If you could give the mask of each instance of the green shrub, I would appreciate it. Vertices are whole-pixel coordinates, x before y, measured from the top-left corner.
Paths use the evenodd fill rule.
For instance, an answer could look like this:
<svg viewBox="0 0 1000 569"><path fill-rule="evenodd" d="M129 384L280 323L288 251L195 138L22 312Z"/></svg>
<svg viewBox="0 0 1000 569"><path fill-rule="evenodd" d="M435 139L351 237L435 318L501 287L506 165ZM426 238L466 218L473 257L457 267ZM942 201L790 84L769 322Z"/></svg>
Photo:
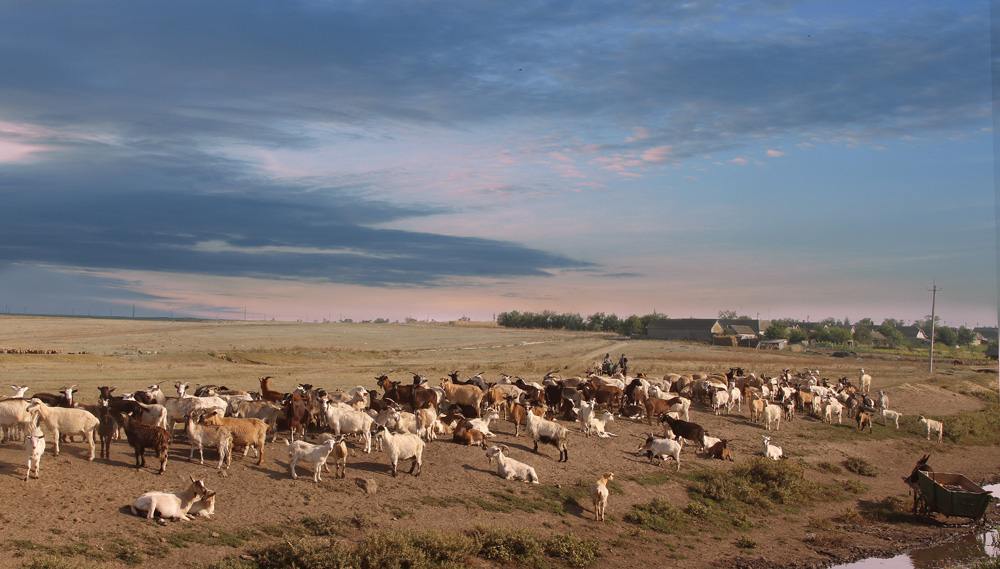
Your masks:
<svg viewBox="0 0 1000 569"><path fill-rule="evenodd" d="M600 556L600 543L594 538L580 538L570 533L553 536L547 543L545 549L550 556L562 559L572 567L584 567L590 564Z"/></svg>
<svg viewBox="0 0 1000 569"><path fill-rule="evenodd" d="M847 457L844 461L844 467L849 471L864 476L875 477L878 472L875 466L870 463L865 459L860 457Z"/></svg>
<svg viewBox="0 0 1000 569"><path fill-rule="evenodd" d="M488 560L506 564L515 562L533 566L543 552L542 543L531 533L522 529L509 530L505 529L477 527L469 534L476 544L478 549L478 556Z"/></svg>
<svg viewBox="0 0 1000 569"><path fill-rule="evenodd" d="M657 498L646 504L637 504L623 517L624 521L644 528L662 533L677 533L688 525L690 518L679 508L668 501Z"/></svg>
<svg viewBox="0 0 1000 569"><path fill-rule="evenodd" d="M737 547L744 549L752 549L757 547L757 543L754 539L744 535L737 539L736 542Z"/></svg>

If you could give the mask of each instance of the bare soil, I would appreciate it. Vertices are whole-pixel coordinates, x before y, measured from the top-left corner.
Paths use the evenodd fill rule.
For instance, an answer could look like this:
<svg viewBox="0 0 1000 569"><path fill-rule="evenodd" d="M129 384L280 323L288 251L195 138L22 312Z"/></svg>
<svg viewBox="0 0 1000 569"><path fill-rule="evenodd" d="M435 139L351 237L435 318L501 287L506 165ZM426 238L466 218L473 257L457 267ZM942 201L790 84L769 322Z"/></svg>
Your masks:
<svg viewBox="0 0 1000 569"><path fill-rule="evenodd" d="M299 466L299 480L291 480L283 443L267 444L264 464L239 457L228 471L216 471L211 451L204 466L187 460L188 447L180 434L172 446L166 474L156 475L155 467L136 470L131 449L120 440L112 446L111 461L86 461L86 444L66 443L59 458L45 453L40 479L24 482L25 462L20 443L0 444L0 522L0 568L58 563L68 567L121 566L192 567L242 553L300 526L304 517L325 514L346 520L340 539L357 540L372 530L401 529L467 530L477 525L527 529L543 537L567 532L601 541L604 558L623 568L682 563L690 569L717 567L818 567L877 554L887 555L968 532L961 519L921 519L902 513L885 522L864 515L892 496L909 506L908 490L901 480L924 452L936 470L962 473L975 481L997 481L1000 451L997 445L964 446L927 440L917 431L916 415L947 416L985 408L976 391L996 392L995 364L939 362L932 376L922 358L902 356L837 359L824 352L766 352L682 342L624 340L593 333L511 330L476 324L331 324L0 317L0 350L55 350L55 354L0 354L0 371L6 384L30 385L29 394L77 384L82 403L96 403L99 385L115 385L118 395L159 383L168 394L176 381L257 390L259 376L271 375L273 388L288 392L301 382L333 389L360 384L374 390L375 376L389 371L391 379L409 381L411 371L436 379L455 369L467 377L481 371L492 381L502 372L538 381L549 370L575 376L606 353L629 355L631 371L658 375L702 371L723 372L736 365L773 376L783 369L819 369L823 378L857 377L861 366L873 376L873 389L888 392L891 406L904 414L899 432L876 423L873 434L859 432L853 420L830 426L810 417L799 417L769 434L791 460L804 465L807 479L863 488L859 493L844 492L837 499L756 513L749 522L705 524L671 535L641 529L623 519L631 507L660 497L683 507L690 499L688 488L699 472L730 468L732 464L709 460L685 446L679 474L672 462L657 468L634 453L642 435L662 428L622 418L608 424L611 439L571 434L569 462L560 464L552 446L533 451L529 438L513 436L513 425L501 420L491 428L517 459L535 466L543 483L539 487L499 479L481 449L439 440L427 445L422 475L391 477L385 453L366 454L354 443L345 480L326 477L315 485L308 467ZM219 495L213 519L161 524L132 516L127 506L145 491L181 489L189 475L202 479ZM691 418L730 442L737 464L761 453L763 427L749 421L747 409L718 417L696 402ZM587 489L605 471L614 471L616 480L605 523L594 522ZM847 457L862 457L878 469L875 477L825 470L821 462L841 467ZM368 496L356 483L364 477L378 482L378 492ZM993 365L993 375L975 372Z"/></svg>

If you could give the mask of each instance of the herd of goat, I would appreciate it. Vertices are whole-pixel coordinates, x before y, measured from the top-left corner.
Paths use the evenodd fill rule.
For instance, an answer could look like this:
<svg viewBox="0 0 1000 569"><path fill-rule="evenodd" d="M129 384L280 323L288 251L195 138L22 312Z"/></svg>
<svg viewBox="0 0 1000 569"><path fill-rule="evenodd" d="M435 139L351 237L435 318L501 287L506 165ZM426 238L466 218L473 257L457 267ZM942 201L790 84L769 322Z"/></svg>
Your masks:
<svg viewBox="0 0 1000 569"><path fill-rule="evenodd" d="M733 460L726 439L710 436L708 430L690 419L692 401L718 415L741 411L747 404L750 419L770 432L799 413L811 413L825 422L842 421L845 414L870 431L875 415L898 428L900 413L890 409L886 393L871 394L871 376L861 369L856 383L844 377L832 383L813 370L797 373L785 370L776 377L757 376L734 367L727 373L669 374L661 378L605 376L593 369L583 377L559 378L552 372L536 383L502 374L497 382L487 382L481 372L463 381L455 371L434 386L417 373L409 383L391 381L385 373L375 379L380 392L359 386L346 390L326 390L303 384L289 394L271 389L270 377L260 377L260 392L254 393L201 384L190 394L188 383L175 383L177 396L167 397L157 385L122 396L114 395L115 387L101 386L97 404L79 404L75 384L56 393L26 394L28 386L13 386L15 396L0 400L0 421L4 441L22 438L28 466L24 479L37 478L47 436L57 457L61 443L80 435L89 446L89 460L93 460L99 442L101 459L110 459L111 442L123 436L134 450L136 468L144 468L146 449L158 456L160 474L166 470L169 446L180 423L193 460L196 449L203 465L205 446L217 452L219 469L229 468L234 450L253 451L258 466L263 464L266 443L284 432L291 478L295 478L298 463L310 465L316 483L332 461L335 477L345 478L349 452L346 438L353 437L359 452L385 451L394 477L400 461L413 461L408 473L420 476L425 446L441 437L450 437L456 444L481 446L501 478L539 484L536 468L512 458L509 446L497 442L489 423L502 419L514 424L514 437L523 426L538 452L539 444L554 446L561 462L569 460L569 421L585 436L613 437L606 425L617 417L662 424L663 436L651 433L635 451L658 464L672 458L679 471L681 452L686 441L710 458ZM190 486L179 492L148 492L131 506L134 513L182 520L214 514L215 494L192 476ZM591 487L595 519L603 519L612 472L607 472ZM776 460L783 458L783 450L763 435L763 456ZM943 424L920 416L929 441L933 433L942 441Z"/></svg>

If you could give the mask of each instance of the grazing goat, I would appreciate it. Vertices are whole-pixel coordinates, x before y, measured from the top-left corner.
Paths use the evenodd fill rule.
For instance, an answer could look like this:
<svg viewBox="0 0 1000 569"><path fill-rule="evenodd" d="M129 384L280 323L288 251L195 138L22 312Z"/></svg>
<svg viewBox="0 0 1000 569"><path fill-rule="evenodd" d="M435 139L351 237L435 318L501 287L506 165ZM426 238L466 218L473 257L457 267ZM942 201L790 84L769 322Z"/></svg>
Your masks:
<svg viewBox="0 0 1000 569"><path fill-rule="evenodd" d="M94 435L99 422L96 416L83 409L55 407L51 407L34 397L26 408L29 413L36 414L40 421L53 436L54 448L54 456L58 456L60 448L59 443L59 438L61 434L69 436L82 435L89 446L89 455L88 460L93 461L95 454L95 446Z"/></svg>
<svg viewBox="0 0 1000 569"><path fill-rule="evenodd" d="M770 444L771 438L765 435L763 438L763 445L764 443L763 453L765 457L774 460L779 460L780 458L784 458L782 448L775 445Z"/></svg>
<svg viewBox="0 0 1000 569"><path fill-rule="evenodd" d="M202 480L197 480L189 476L191 482L187 489L181 492L148 492L139 497L131 506L131 510L134 515L139 515L139 511L145 511L147 519L152 519L157 511L162 518L171 518L186 521L191 519L188 514L195 501L205 496L208 491Z"/></svg>
<svg viewBox="0 0 1000 569"><path fill-rule="evenodd" d="M705 437L708 435L708 430L695 423L673 418L669 414L665 414L659 418L661 423L666 423L667 428L672 432L675 437L683 438L696 444L703 445Z"/></svg>
<svg viewBox="0 0 1000 569"><path fill-rule="evenodd" d="M939 421L928 419L921 415L920 414L918 421L921 424L925 426L927 439L929 441L932 433L937 433L938 435L939 442L943 442L943 423Z"/></svg>
<svg viewBox="0 0 1000 569"><path fill-rule="evenodd" d="M326 462L329 456L337 444L336 440L331 438L320 444L313 444L302 440L290 441L283 439L287 447L290 462L289 468L292 479L297 479L297 475L295 469L296 465L300 460L308 463L312 465L314 470L313 480L315 484L321 481L321 473Z"/></svg>
<svg viewBox="0 0 1000 569"><path fill-rule="evenodd" d="M860 368L859 383L862 393L866 394L870 392L871 386L872 376L866 373L864 369Z"/></svg>
<svg viewBox="0 0 1000 569"><path fill-rule="evenodd" d="M203 416L202 422L207 425L223 427L230 431L233 437L232 444L244 447L244 458L252 446L255 450L258 459L256 464L259 466L263 464L263 450L265 445L268 426L263 420L254 418L242 418L222 417L218 411L211 411Z"/></svg>
<svg viewBox="0 0 1000 569"><path fill-rule="evenodd" d="M0 426L3 430L3 437L0 442L5 442L8 440L13 440L15 433L19 441L23 434L31 431L34 427L33 422L37 418L27 411L30 400L18 398L10 398L12 399L0 400Z"/></svg>
<svg viewBox="0 0 1000 569"><path fill-rule="evenodd" d="M123 424L128 442L135 452L136 470L145 466L145 459L144 454L146 447L155 450L161 463L159 473L165 472L165 467L168 460L168 447L172 435L167 429L153 425L147 425L132 417L119 416L119 422Z"/></svg>
<svg viewBox="0 0 1000 569"><path fill-rule="evenodd" d="M607 487L607 483L614 480L614 474L611 472L605 472L602 476L591 488L591 496L595 514L595 521L603 521L605 518L605 513L609 495Z"/></svg>
<svg viewBox="0 0 1000 569"><path fill-rule="evenodd" d="M680 467L680 456L682 448L682 439L673 440L665 438L655 438L651 432L645 442L638 447L637 454L646 454L651 464L655 458L657 461L657 466L661 465L664 460L668 457L672 457L676 463L676 470L679 471Z"/></svg>
<svg viewBox="0 0 1000 569"><path fill-rule="evenodd" d="M884 408L880 411L883 418L883 425L887 426L887 420L893 420L897 431L899 428L899 418L901 417L901 413Z"/></svg>
<svg viewBox="0 0 1000 569"><path fill-rule="evenodd" d="M334 476L338 478L344 478L346 475L346 460L349 453L346 443L346 435L335 436L328 433L322 433L319 438L321 444L326 443L327 440L332 439L335 443L333 450L324 465L324 469L328 471L328 465L332 457L334 464Z"/></svg>
<svg viewBox="0 0 1000 569"><path fill-rule="evenodd" d="M507 457L504 453L509 453L509 448L505 445L494 445L489 448L486 453L487 460L491 463L494 458L497 460L497 475L507 480L521 480L535 484L539 484L539 479L534 468L518 461Z"/></svg>
<svg viewBox="0 0 1000 569"><path fill-rule="evenodd" d="M102 399L99 404L99 423L96 432L100 440L100 455L102 459L110 460L110 448L112 439L118 434L118 424L110 410L109 405L109 401Z"/></svg>
<svg viewBox="0 0 1000 569"><path fill-rule="evenodd" d="M41 459L45 449L45 443L43 431L36 427L30 434L26 436L23 445L27 459L27 470L25 474L24 480L27 481L34 467L34 474L32 478L39 478L39 468Z"/></svg>
<svg viewBox="0 0 1000 569"><path fill-rule="evenodd" d="M186 419L186 432L190 448L189 461L193 460L193 455L196 447L200 456L200 465L204 464L203 452L204 446L213 446L217 448L219 455L218 469L222 468L224 463L228 469L231 462L231 453L233 441L233 433L225 427L216 425L205 425L197 423L193 417L189 416Z"/></svg>
<svg viewBox="0 0 1000 569"><path fill-rule="evenodd" d="M767 404L764 410L764 419L766 427L766 430L771 430L772 423L774 424L775 430L780 430L780 425L782 414L782 409L779 405Z"/></svg>
<svg viewBox="0 0 1000 569"><path fill-rule="evenodd" d="M383 426L378 426L376 434L389 454L393 477L398 476L397 468L399 460L413 459L413 463L408 473L419 476L422 470L422 454L425 444L421 438L411 433L392 434Z"/></svg>
<svg viewBox="0 0 1000 569"><path fill-rule="evenodd" d="M527 413L527 430L534 442L534 451L538 453L538 446L539 442L552 445L558 449L560 454L558 462L563 462L568 461L568 448L567 443L568 433L567 429L552 421L547 420L532 413Z"/></svg>
<svg viewBox="0 0 1000 569"><path fill-rule="evenodd" d="M328 404L324 399L323 408L329 426L334 435L347 434L356 434L360 436L365 445L364 452L370 454L372 445L372 433L375 429L375 419L366 413L347 408Z"/></svg>
<svg viewBox="0 0 1000 569"><path fill-rule="evenodd" d="M871 414L865 411L859 411L856 418L859 428L862 432L865 426L868 426L870 435L872 432L872 419Z"/></svg>

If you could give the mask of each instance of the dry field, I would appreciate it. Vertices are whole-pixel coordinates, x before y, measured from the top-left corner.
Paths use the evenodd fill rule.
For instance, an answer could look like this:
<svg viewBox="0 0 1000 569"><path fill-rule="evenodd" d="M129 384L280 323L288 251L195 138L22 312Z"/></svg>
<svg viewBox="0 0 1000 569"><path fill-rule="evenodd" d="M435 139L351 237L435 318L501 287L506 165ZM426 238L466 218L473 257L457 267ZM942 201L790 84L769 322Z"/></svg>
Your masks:
<svg viewBox="0 0 1000 569"><path fill-rule="evenodd" d="M996 413L997 376L974 371L994 364L955 365L940 361L931 377L924 361L895 358L835 359L824 353L763 352L679 342L621 340L594 333L508 330L481 324L319 324L264 322L208 322L12 317L0 317L0 349L58 350L50 355L0 354L3 384L30 385L29 394L77 383L83 403L96 402L99 385L115 385L119 394L160 383L168 393L176 381L256 390L258 376L273 375L272 388L288 392L301 382L333 389L360 384L373 389L376 375L389 371L392 379L407 381L412 370L435 380L454 369L466 376L482 371L492 381L502 372L538 381L549 370L575 376L606 353L629 355L630 370L656 376L669 372L726 371L731 365L774 376L784 368L818 368L824 378L856 377L862 365L904 416L899 432L876 423L873 434L859 433L853 422L830 426L807 416L785 423L771 436L808 481L823 484L808 500L750 507L705 498L706 487L732 468L751 465L760 453L763 427L748 421L748 410L717 418L701 404L692 404L692 420L731 442L736 464L708 460L686 446L679 474L672 463L657 468L634 455L640 437L652 427L622 418L608 425L615 438L599 439L571 433L568 463L556 463L556 450L544 446L536 456L524 435L514 438L512 425L501 422L492 429L518 459L535 466L543 483L538 486L500 480L486 462L483 451L438 439L425 450L423 476L391 478L386 454L352 451L345 481L328 477L316 486L301 465L297 482L289 479L287 456L280 442L268 445L263 467L238 458L228 473L187 461L188 445L178 436L165 475L134 469L131 450L123 441L113 444L111 460L87 462L84 443L65 444L61 457L45 454L39 480L24 481L24 453L17 442L0 445L0 522L0 567L198 566L247 553L264 544L302 539L311 544L352 543L386 530L438 530L461 533L476 527L526 530L542 539L570 534L595 540L604 560L622 567L681 564L688 568L815 566L938 540L959 530L913 518L893 507L893 498L908 505L907 490L900 480L922 453L930 452L936 470L961 472L975 480L995 480L1000 462L996 432L979 435L987 444L930 443L917 433L916 416L922 413L950 422L956 414ZM146 490L180 489L188 474L201 478L220 496L214 519L162 525L130 515L127 505ZM595 523L587 489L606 469L616 473L606 522ZM865 477L843 468L848 458L862 459L876 474ZM367 496L354 481L358 478L375 479L379 491ZM650 514L652 500L677 506L675 510ZM543 555L540 565L561 566L567 562ZM658 515L673 516L671 524L657 524ZM494 566L475 558L473 565Z"/></svg>

